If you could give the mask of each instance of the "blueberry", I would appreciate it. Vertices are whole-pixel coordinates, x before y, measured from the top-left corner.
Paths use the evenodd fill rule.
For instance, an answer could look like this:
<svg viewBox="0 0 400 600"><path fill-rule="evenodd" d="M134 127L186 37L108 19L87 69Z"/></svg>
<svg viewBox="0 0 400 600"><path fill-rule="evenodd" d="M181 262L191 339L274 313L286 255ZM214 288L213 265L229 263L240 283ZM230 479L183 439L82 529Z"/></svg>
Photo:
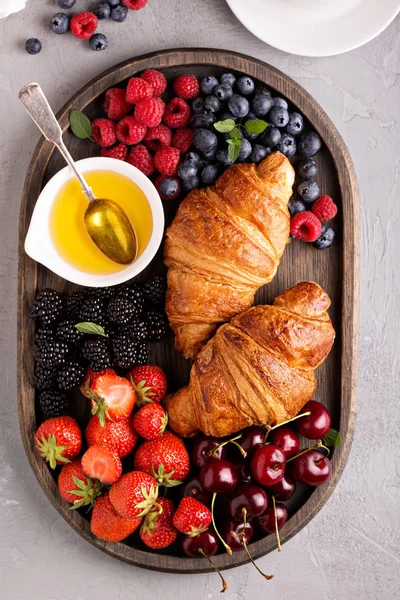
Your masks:
<svg viewBox="0 0 400 600"><path fill-rule="evenodd" d="M302 178L307 180L316 177L318 172L318 169L315 161L310 158L304 159L299 162L297 166L297 175Z"/></svg>
<svg viewBox="0 0 400 600"><path fill-rule="evenodd" d="M248 95L252 94L255 88L255 86L254 82L250 77L246 76L239 78L236 82L236 84L237 88L242 95Z"/></svg>
<svg viewBox="0 0 400 600"><path fill-rule="evenodd" d="M118 4L116 5L111 5L114 6L111 11L111 19L117 22L121 22L125 21L128 12L128 8L123 5Z"/></svg>
<svg viewBox="0 0 400 600"><path fill-rule="evenodd" d="M335 233L332 229L325 225L322 225L322 231L320 236L313 243L314 247L321 250L329 248L332 244L335 234Z"/></svg>
<svg viewBox="0 0 400 600"><path fill-rule="evenodd" d="M233 87L236 81L236 77L231 73L224 73L220 78L220 83L230 85L228 86Z"/></svg>
<svg viewBox="0 0 400 600"><path fill-rule="evenodd" d="M210 164L208 160L207 160L202 156L200 156L197 165L198 172L201 172L204 168ZM217 149L218 148L215 148L211 150L213 151L209 151L211 154L212 152L215 158L215 156Z"/></svg>
<svg viewBox="0 0 400 600"><path fill-rule="evenodd" d="M251 108L254 113L257 117L262 117L266 115L270 111L273 106L273 101L270 93L258 93L253 99L251 104Z"/></svg>
<svg viewBox="0 0 400 600"><path fill-rule="evenodd" d="M191 117L190 124L193 129L206 128L210 128L216 120L214 113L208 112L210 113L203 112L201 113L196 113Z"/></svg>
<svg viewBox="0 0 400 600"><path fill-rule="evenodd" d="M196 153L191 151L191 152L186 153L185 158L185 162L189 163L193 165L197 165L199 162L200 157L199 154Z"/></svg>
<svg viewBox="0 0 400 600"><path fill-rule="evenodd" d="M203 169L201 173L201 179L204 185L211 185L214 183L218 176L218 168L216 165L210 164Z"/></svg>
<svg viewBox="0 0 400 600"><path fill-rule="evenodd" d="M245 162L246 160L250 155L252 151L252 148L251 143L246 139L242 139L242 144L240 148L240 152L238 158L238 162Z"/></svg>
<svg viewBox="0 0 400 600"><path fill-rule="evenodd" d="M271 149L266 147L259 144L255 144L249 158L250 162L258 164L259 163L268 155L271 153Z"/></svg>
<svg viewBox="0 0 400 600"><path fill-rule="evenodd" d="M108 4L112 7L115 7L119 5L121 0L107 0Z"/></svg>
<svg viewBox="0 0 400 600"><path fill-rule="evenodd" d="M297 190L298 193L305 202L310 203L314 202L319 196L320 192L318 184L314 181L303 181L298 185Z"/></svg>
<svg viewBox="0 0 400 600"><path fill-rule="evenodd" d="M289 113L285 108L281 107L274 107L268 112L268 119L275 127L282 128L286 126L289 120Z"/></svg>
<svg viewBox="0 0 400 600"><path fill-rule="evenodd" d="M212 76L206 76L201 79L200 84L200 88L203 94L208 95L212 94L214 89L218 84L219 83L216 77Z"/></svg>
<svg viewBox="0 0 400 600"><path fill-rule="evenodd" d="M110 18L111 9L110 5L106 2L98 2L100 3L96 4L93 10L94 14L96 15L99 20L106 19Z"/></svg>
<svg viewBox="0 0 400 600"><path fill-rule="evenodd" d="M230 111L225 111L219 115L219 120L225 120L230 119L236 122L236 118L237 119Z"/></svg>
<svg viewBox="0 0 400 600"><path fill-rule="evenodd" d="M321 147L322 143L320 138L317 133L313 132L307 132L302 134L299 140L298 144L298 148L299 154L305 157L311 157L318 153Z"/></svg>
<svg viewBox="0 0 400 600"><path fill-rule="evenodd" d="M277 97L273 99L274 101L274 106L283 108L287 110L288 109L288 105L287 101L280 97Z"/></svg>
<svg viewBox="0 0 400 600"><path fill-rule="evenodd" d="M304 121L302 115L296 112L294 112L289 115L289 120L287 125L286 128L287 133L294 136L298 135L303 132L304 126Z"/></svg>
<svg viewBox="0 0 400 600"><path fill-rule="evenodd" d="M227 167L233 164L233 163L228 154L228 150L224 148L217 151L216 158L219 163L225 167Z"/></svg>
<svg viewBox="0 0 400 600"><path fill-rule="evenodd" d="M25 48L28 54L35 55L41 52L42 46L41 42L38 39L34 38L30 38L26 41L25 46Z"/></svg>
<svg viewBox="0 0 400 600"><path fill-rule="evenodd" d="M305 203L301 200L296 200L296 199L292 197L289 201L288 203L288 207L290 215L292 218L297 213L305 211L306 209Z"/></svg>
<svg viewBox="0 0 400 600"><path fill-rule="evenodd" d="M179 186L179 185L178 181L174 178L166 177L167 178L163 179L160 185L160 191L162 195L168 197L172 197L178 192Z"/></svg>
<svg viewBox="0 0 400 600"><path fill-rule="evenodd" d="M206 152L216 147L218 142L216 134L204 128L196 129L193 134L192 143L195 149L201 152Z"/></svg>
<svg viewBox="0 0 400 600"><path fill-rule="evenodd" d="M258 140L259 143L265 146L273 148L279 144L282 135L279 129L270 125L269 125L259 137Z"/></svg>
<svg viewBox="0 0 400 600"><path fill-rule="evenodd" d="M198 175L195 175L191 177L187 179L186 179L182 182L182 186L184 190L188 192L193 190L199 187L200 183L200 179Z"/></svg>
<svg viewBox="0 0 400 600"><path fill-rule="evenodd" d="M214 95L210 95L205 98L204 103L204 107L208 112L215 113L219 111L220 109L220 100Z"/></svg>
<svg viewBox="0 0 400 600"><path fill-rule="evenodd" d="M215 96L223 103L227 102L232 96L233 95L233 91L231 86L227 84L219 84L219 85L215 87L214 92Z"/></svg>
<svg viewBox="0 0 400 600"><path fill-rule="evenodd" d="M189 179L197 174L197 165L193 165L193 164L189 162L184 161L179 165L178 170L178 176L183 180Z"/></svg>
<svg viewBox="0 0 400 600"><path fill-rule="evenodd" d="M204 107L204 100L202 97L198 96L192 100L192 105L191 103L192 109L192 111L195 113L199 113L203 111Z"/></svg>
<svg viewBox="0 0 400 600"><path fill-rule="evenodd" d="M76 1L77 0L57 0L57 4L63 9L69 9L73 7L75 5Z"/></svg>
<svg viewBox="0 0 400 600"><path fill-rule="evenodd" d="M249 110L249 103L247 99L237 94L233 94L232 98L228 101L228 107L234 116L239 118L244 117L248 114Z"/></svg>
<svg viewBox="0 0 400 600"><path fill-rule="evenodd" d="M50 22L50 27L54 33L59 34L63 34L67 32L69 28L69 24L70 18L64 13L56 13L51 17Z"/></svg>
<svg viewBox="0 0 400 600"><path fill-rule="evenodd" d="M214 147L202 153L204 158L207 160L212 160L215 158L217 150L217 147ZM199 170L201 166L199 163ZM203 165L203 167L205 166L207 165Z"/></svg>
<svg viewBox="0 0 400 600"><path fill-rule="evenodd" d="M92 35L89 40L89 44L92 50L99 51L105 50L106 49L108 45L108 41L105 35L104 35L100 33L95 33L97 34Z"/></svg>
<svg viewBox="0 0 400 600"><path fill-rule="evenodd" d="M279 143L276 148L278 150L287 157L293 157L296 153L296 141L293 136L289 134L284 132L281 137L281 141Z"/></svg>

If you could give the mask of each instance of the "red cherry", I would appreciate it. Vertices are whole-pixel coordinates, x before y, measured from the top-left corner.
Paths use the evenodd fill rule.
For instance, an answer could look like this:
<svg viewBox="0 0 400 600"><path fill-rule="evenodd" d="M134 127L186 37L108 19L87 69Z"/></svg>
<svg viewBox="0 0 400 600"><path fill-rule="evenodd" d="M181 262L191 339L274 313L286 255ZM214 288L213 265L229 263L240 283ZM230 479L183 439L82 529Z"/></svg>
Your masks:
<svg viewBox="0 0 400 600"><path fill-rule="evenodd" d="M242 436L239 440L240 446L247 452L247 456L251 457L258 448L264 445L264 441L266 433L262 427L256 426L251 426L243 431Z"/></svg>
<svg viewBox="0 0 400 600"><path fill-rule="evenodd" d="M258 518L258 523L260 527L264 532L269 533L275 533L275 517L273 505L270 505L267 510L263 515ZM280 530L286 522L288 518L288 513L287 509L284 504L280 503L276 503L276 510L278 530Z"/></svg>
<svg viewBox="0 0 400 600"><path fill-rule="evenodd" d="M192 497L196 499L204 504L209 505L211 500L211 495L202 488L199 478L194 477L189 480L185 482L181 489L182 493L182 497L184 496L188 496Z"/></svg>
<svg viewBox="0 0 400 600"><path fill-rule="evenodd" d="M331 461L320 452L314 449L307 452L292 460L292 473L297 480L311 486L318 486L323 484L330 477L332 470Z"/></svg>
<svg viewBox="0 0 400 600"><path fill-rule="evenodd" d="M222 537L231 549L233 551L238 551L244 549L243 543L241 535L244 531L246 542L247 545L252 538L254 531L253 524L252 526L251 522L246 521L246 524L232 520L227 520L224 524L221 530Z"/></svg>
<svg viewBox="0 0 400 600"><path fill-rule="evenodd" d="M270 494L274 495L277 500L285 501L292 497L295 491L296 487L296 482L292 476L287 472L285 472L281 480L273 485L268 487L267 490Z"/></svg>
<svg viewBox="0 0 400 600"><path fill-rule="evenodd" d="M331 418L327 409L319 402L310 400L303 408L301 413L310 412L310 415L302 417L295 421L296 427L300 434L309 439L320 439L327 433L331 426Z"/></svg>
<svg viewBox="0 0 400 600"><path fill-rule="evenodd" d="M235 467L238 475L239 483L251 483L252 479L249 464L242 459L232 459L231 462Z"/></svg>
<svg viewBox="0 0 400 600"><path fill-rule="evenodd" d="M233 464L226 460L222 459L212 459L214 460L207 461L201 470L200 475L200 481L204 490L215 493L233 492L237 486L238 480L238 474Z"/></svg>
<svg viewBox="0 0 400 600"><path fill-rule="evenodd" d="M227 446L223 446L217 450L213 455L211 451L217 447L221 443L221 439L213 437L201 435L202 436L197 437L193 444L192 453L192 461L197 468L202 468L206 462L214 458L217 459L226 458L227 454Z"/></svg>
<svg viewBox="0 0 400 600"><path fill-rule="evenodd" d="M267 441L281 448L287 458L293 456L299 452L300 448L300 437L294 430L289 427L282 426L271 432L268 437Z"/></svg>
<svg viewBox="0 0 400 600"><path fill-rule="evenodd" d="M212 530L208 529L195 537L185 536L181 537L181 546L183 551L187 556L194 557L202 556L202 553L199 551L200 547L208 557L215 555L218 549L218 540L216 534Z"/></svg>
<svg viewBox="0 0 400 600"><path fill-rule="evenodd" d="M284 452L277 446L273 445L266 445L257 449L251 461L251 471L255 480L262 485L267 486L275 484L282 479L284 473L286 460Z"/></svg>
<svg viewBox="0 0 400 600"><path fill-rule="evenodd" d="M230 516L235 519L240 521L244 521L244 509L246 514L246 519L250 519L262 515L268 507L268 499L264 490L259 486L252 484L243 484L228 500L227 508Z"/></svg>

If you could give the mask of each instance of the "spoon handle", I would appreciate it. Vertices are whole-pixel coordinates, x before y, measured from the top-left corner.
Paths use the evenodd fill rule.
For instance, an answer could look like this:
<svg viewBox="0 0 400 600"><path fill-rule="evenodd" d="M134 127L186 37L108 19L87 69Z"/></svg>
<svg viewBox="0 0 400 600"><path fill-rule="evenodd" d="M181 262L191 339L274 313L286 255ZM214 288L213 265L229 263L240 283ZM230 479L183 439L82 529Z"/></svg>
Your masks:
<svg viewBox="0 0 400 600"><path fill-rule="evenodd" d="M35 83L29 83L20 90L18 96L30 116L46 139L52 142L58 149L67 163L71 168L80 182L83 190L89 201L96 199L91 189L80 172L65 145L62 138L62 130L39 84Z"/></svg>

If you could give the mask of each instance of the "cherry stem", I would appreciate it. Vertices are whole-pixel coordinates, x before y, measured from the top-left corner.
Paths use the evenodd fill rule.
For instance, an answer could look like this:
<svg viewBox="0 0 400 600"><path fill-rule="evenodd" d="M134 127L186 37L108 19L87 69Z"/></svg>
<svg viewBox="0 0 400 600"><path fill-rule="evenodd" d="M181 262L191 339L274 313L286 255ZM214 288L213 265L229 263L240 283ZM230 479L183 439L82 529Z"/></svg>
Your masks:
<svg viewBox="0 0 400 600"><path fill-rule="evenodd" d="M247 514L247 509L243 507L242 511L243 515L243 530L240 536L242 538L242 542L245 550L251 562L256 569L264 578L268 580L272 579L275 575L268 575L263 572L258 566L255 562L249 550L247 545L246 536L245 532L247 519L246 520Z"/></svg>
<svg viewBox="0 0 400 600"><path fill-rule="evenodd" d="M228 589L228 585L218 568L215 564L204 551L202 547L197 547L197 552L207 559L217 573L221 579L222 583L222 588L219 592L223 593Z"/></svg>
<svg viewBox="0 0 400 600"><path fill-rule="evenodd" d="M225 541L220 534L216 526L214 516L214 508L215 500L217 493L215 492L214 491L211 502L211 507L212 523L215 531L218 537L229 555L232 555L232 550L228 544Z"/></svg>
<svg viewBox="0 0 400 600"><path fill-rule="evenodd" d="M276 506L275 496L273 494L272 497L273 507L274 513L275 527L275 531L277 543L277 546L278 552L281 552L281 545L279 532L277 515Z"/></svg>
<svg viewBox="0 0 400 600"><path fill-rule="evenodd" d="M316 444L310 448L306 448L301 451L295 455L291 457L286 460L286 464L291 461L300 456L310 451L321 448L325 449L328 453L329 456L330 450L328 447L323 444L321 440L318 440ZM324 460L322 459L326 457L325 456L321 456L320 460Z"/></svg>
<svg viewBox="0 0 400 600"><path fill-rule="evenodd" d="M265 445L268 436L271 431L287 424L288 423L292 422L302 417L311 415L311 411L307 411L307 412L299 414L294 417L283 422L273 426L274 427L266 426L266 434L264 439L264 443Z"/></svg>
<svg viewBox="0 0 400 600"><path fill-rule="evenodd" d="M247 452L235 441L242 437L242 433L228 440L223 441L214 448L213 449L208 451L207 453L209 456L213 456L218 450L224 446L229 443L233 443L239 450L244 458L246 458L247 454Z"/></svg>

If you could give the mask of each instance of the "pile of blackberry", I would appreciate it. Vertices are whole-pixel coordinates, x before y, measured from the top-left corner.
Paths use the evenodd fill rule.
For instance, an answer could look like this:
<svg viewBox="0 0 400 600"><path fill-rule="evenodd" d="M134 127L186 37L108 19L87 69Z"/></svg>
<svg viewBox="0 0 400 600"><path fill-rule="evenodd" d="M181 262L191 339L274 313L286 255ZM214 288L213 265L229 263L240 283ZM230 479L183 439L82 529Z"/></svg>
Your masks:
<svg viewBox="0 0 400 600"><path fill-rule="evenodd" d="M126 370L148 362L148 342L162 339L168 331L168 322L163 308L165 299L166 283L165 278L157 276L141 284L124 284L108 288L88 288L68 296L51 289L44 289L37 294L31 309L31 317L36 320L38 326L35 337L34 355L35 361L34 386L40 392L39 403L44 417L48 418L64 414L68 407L68 399L65 393L82 384L87 366L96 373L110 367L119 370ZM99 334L85 333L77 329L75 325L83 322L92 323L101 327Z"/></svg>

